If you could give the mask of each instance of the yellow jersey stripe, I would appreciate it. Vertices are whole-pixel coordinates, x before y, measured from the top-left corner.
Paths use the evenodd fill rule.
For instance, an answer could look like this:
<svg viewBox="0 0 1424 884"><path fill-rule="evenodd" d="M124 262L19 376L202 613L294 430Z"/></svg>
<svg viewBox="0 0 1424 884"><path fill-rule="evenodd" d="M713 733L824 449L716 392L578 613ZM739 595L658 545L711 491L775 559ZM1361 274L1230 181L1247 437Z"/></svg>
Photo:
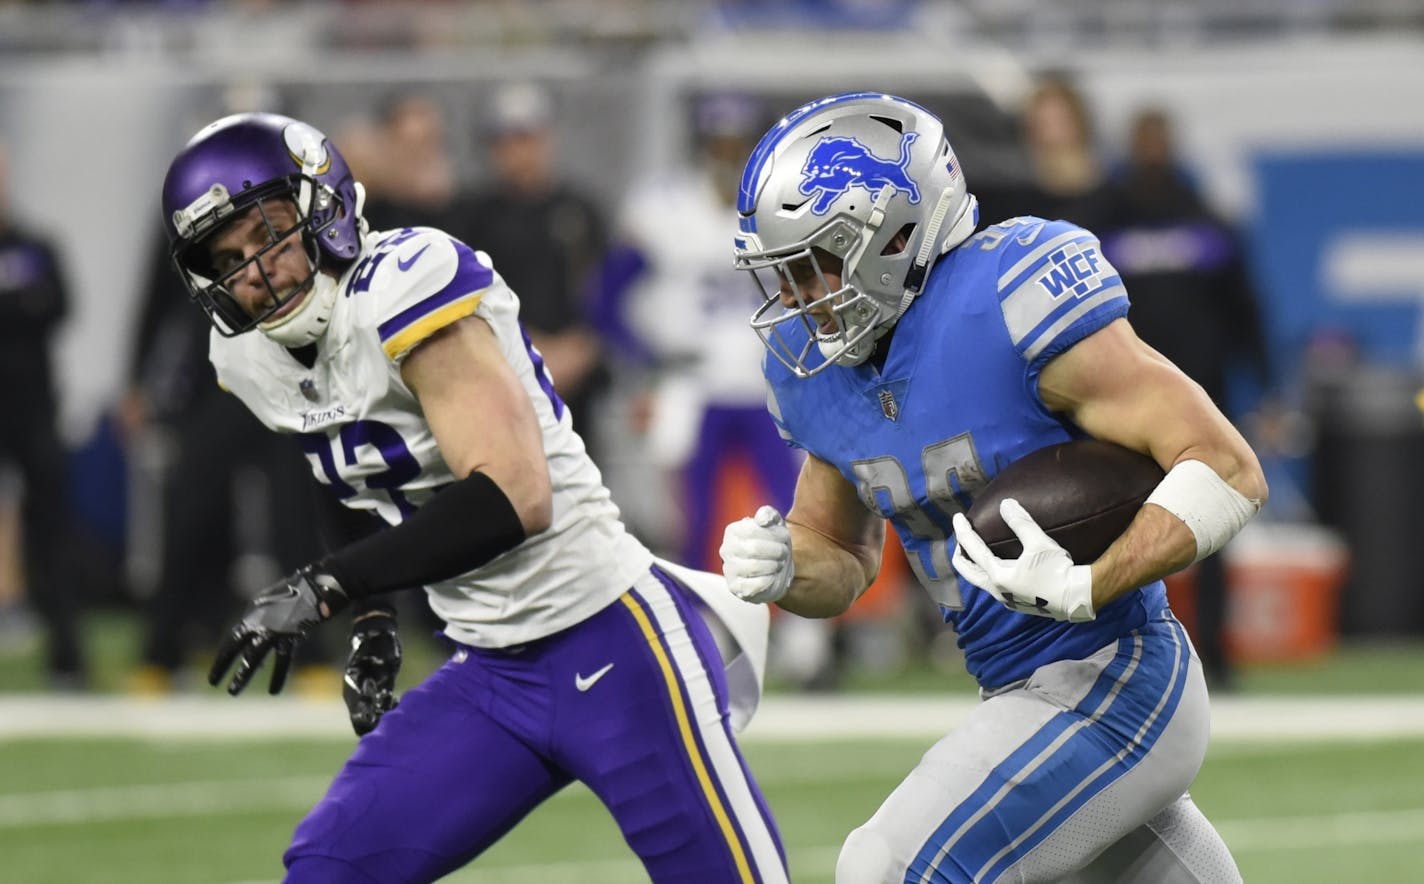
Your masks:
<svg viewBox="0 0 1424 884"><path fill-rule="evenodd" d="M387 357L393 360L438 330L458 320L474 313L482 300L482 293L476 293L473 297L463 298L433 311L386 340L382 346Z"/></svg>

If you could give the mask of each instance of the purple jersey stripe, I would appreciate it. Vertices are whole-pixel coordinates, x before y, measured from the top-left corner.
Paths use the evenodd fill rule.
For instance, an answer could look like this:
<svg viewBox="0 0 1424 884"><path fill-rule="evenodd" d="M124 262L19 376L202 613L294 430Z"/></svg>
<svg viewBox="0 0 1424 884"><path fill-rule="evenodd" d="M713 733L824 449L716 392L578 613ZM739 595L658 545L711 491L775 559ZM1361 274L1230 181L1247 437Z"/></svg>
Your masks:
<svg viewBox="0 0 1424 884"><path fill-rule="evenodd" d="M520 323L520 329L524 346L532 364L537 381L551 403L556 420L562 418L565 407L563 400L558 396L551 378L546 370L544 361L542 356L534 346L526 328Z"/></svg>
<svg viewBox="0 0 1424 884"><path fill-rule="evenodd" d="M488 287L494 278L492 269L479 262L472 250L460 243L454 242L458 260L457 267L452 280L438 291L378 325L378 333L383 344L391 338L429 314L459 299Z"/></svg>

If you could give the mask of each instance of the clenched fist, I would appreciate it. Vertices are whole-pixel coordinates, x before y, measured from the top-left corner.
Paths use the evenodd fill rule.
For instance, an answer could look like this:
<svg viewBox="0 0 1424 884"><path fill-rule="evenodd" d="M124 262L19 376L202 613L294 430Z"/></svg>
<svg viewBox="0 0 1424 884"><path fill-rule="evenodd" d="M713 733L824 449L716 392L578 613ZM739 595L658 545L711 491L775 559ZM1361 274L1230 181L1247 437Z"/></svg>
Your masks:
<svg viewBox="0 0 1424 884"><path fill-rule="evenodd" d="M794 576L790 533L780 513L772 506L762 506L753 517L741 519L727 526L719 552L723 562L723 571L728 587L735 595L749 602L768 604L780 600L789 588Z"/></svg>

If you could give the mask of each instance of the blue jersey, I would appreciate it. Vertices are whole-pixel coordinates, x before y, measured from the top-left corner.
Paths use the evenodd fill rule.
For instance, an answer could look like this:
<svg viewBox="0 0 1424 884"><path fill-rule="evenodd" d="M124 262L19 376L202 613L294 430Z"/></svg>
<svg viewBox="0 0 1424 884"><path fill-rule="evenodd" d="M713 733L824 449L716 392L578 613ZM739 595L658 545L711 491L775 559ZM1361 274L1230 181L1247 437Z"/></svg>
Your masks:
<svg viewBox="0 0 1424 884"><path fill-rule="evenodd" d="M1104 258L1094 235L1067 222L1026 217L1012 219L982 231L940 259L922 291L896 325L884 364L834 368L800 379L774 358L764 359L772 414L787 441L834 465L855 486L866 505L891 521L915 573L956 630L969 672L985 687L994 688L1028 677L1037 667L1056 660L1083 658L1143 624L1166 607L1165 589L1160 580L1105 605L1093 622L1074 624L1013 612L982 590L958 579L949 562L953 551L952 514L968 510L976 495L1005 465L1041 447L1086 435L1063 417L1047 410L1037 391L1042 366L1069 347L1128 312L1128 300L1118 273ZM809 333L799 326L787 338ZM789 340L794 352L805 341Z"/></svg>

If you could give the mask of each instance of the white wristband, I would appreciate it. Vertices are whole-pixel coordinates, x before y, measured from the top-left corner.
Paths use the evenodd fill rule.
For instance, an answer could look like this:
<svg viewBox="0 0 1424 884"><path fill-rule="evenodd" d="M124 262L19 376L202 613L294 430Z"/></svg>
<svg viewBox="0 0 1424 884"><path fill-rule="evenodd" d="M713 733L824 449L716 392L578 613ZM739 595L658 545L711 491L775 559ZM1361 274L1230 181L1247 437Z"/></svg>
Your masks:
<svg viewBox="0 0 1424 884"><path fill-rule="evenodd" d="M1217 551L1249 521L1260 508L1260 501L1247 498L1227 483L1209 466L1199 460L1187 460L1178 463L1171 469L1147 499L1146 503L1160 506L1181 520L1193 533L1198 548L1194 561L1199 561Z"/></svg>

